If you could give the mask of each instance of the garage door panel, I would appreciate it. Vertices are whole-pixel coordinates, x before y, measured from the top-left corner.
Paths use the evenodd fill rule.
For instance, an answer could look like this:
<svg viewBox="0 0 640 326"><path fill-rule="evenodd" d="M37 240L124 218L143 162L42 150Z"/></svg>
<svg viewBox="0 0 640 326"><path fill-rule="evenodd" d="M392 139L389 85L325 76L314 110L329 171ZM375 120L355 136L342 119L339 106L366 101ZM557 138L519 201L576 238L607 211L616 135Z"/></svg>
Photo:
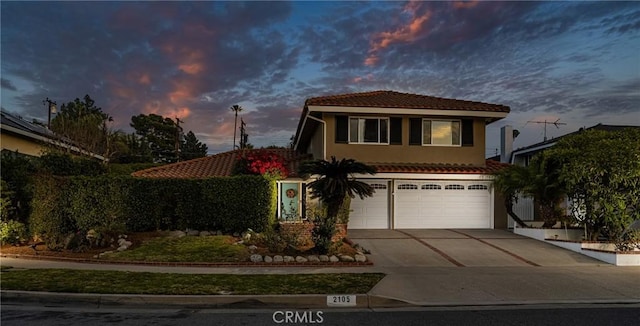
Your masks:
<svg viewBox="0 0 640 326"><path fill-rule="evenodd" d="M389 190L386 181L374 180L359 180L370 184L375 190L373 196L362 199L358 197L351 200L349 221L348 228L351 229L385 229L389 228L388 204L389 200Z"/></svg>
<svg viewBox="0 0 640 326"><path fill-rule="evenodd" d="M491 227L489 182L465 181L396 180L394 227L399 228L487 228Z"/></svg>

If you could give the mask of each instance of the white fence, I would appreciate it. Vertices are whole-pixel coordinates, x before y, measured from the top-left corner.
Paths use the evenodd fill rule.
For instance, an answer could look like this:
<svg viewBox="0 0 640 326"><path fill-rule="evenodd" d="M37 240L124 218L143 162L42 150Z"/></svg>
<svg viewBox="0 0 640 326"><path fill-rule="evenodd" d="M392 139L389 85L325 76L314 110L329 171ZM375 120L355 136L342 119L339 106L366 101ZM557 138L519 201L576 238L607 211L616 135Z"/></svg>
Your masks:
<svg viewBox="0 0 640 326"><path fill-rule="evenodd" d="M518 196L518 200L517 203L514 203L513 208L514 213L524 221L534 221L534 202L532 197ZM513 219L509 215L508 220L508 227L513 229L514 223Z"/></svg>

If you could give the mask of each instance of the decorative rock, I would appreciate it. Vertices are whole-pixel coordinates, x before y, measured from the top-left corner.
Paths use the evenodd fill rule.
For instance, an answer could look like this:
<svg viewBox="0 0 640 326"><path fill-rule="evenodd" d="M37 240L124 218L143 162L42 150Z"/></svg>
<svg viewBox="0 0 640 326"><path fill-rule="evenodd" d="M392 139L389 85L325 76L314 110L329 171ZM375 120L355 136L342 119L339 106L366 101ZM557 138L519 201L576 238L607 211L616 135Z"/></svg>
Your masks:
<svg viewBox="0 0 640 326"><path fill-rule="evenodd" d="M243 240L248 241L250 240L252 235L250 234L252 233L247 232L242 235Z"/></svg>
<svg viewBox="0 0 640 326"><path fill-rule="evenodd" d="M320 255L319 257L319 261L323 262L327 262L329 261L329 257L326 255Z"/></svg>
<svg viewBox="0 0 640 326"><path fill-rule="evenodd" d="M186 236L186 233L180 230L174 230L176 231L171 231L169 234L170 237L174 237L179 238Z"/></svg>
<svg viewBox="0 0 640 326"><path fill-rule="evenodd" d="M123 246L126 241L124 238L119 238L117 242L118 244L118 246Z"/></svg>
<svg viewBox="0 0 640 326"><path fill-rule="evenodd" d="M189 230L188 228L187 233L187 235L192 236L197 236L201 233L197 230Z"/></svg>
<svg viewBox="0 0 640 326"><path fill-rule="evenodd" d="M273 257L273 261L277 263L285 261L283 259L283 256L279 255L277 255Z"/></svg>
<svg viewBox="0 0 640 326"><path fill-rule="evenodd" d="M257 250L257 246L253 245L251 245L247 248L251 251L253 251Z"/></svg>
<svg viewBox="0 0 640 326"><path fill-rule="evenodd" d="M290 262L291 262L295 261L294 257L290 256L285 256L284 255L283 260L285 263Z"/></svg>
<svg viewBox="0 0 640 326"><path fill-rule="evenodd" d="M117 251L120 251L118 252L126 250L128 248L125 246L121 246L117 248Z"/></svg>
<svg viewBox="0 0 640 326"><path fill-rule="evenodd" d="M203 236L202 237L211 235L212 234L208 231L201 231L199 234L199 236Z"/></svg>
<svg viewBox="0 0 640 326"><path fill-rule="evenodd" d="M366 262L367 259L365 255L360 253L359 253L355 255L355 261L358 262Z"/></svg>
<svg viewBox="0 0 640 326"><path fill-rule="evenodd" d="M296 256L295 261L299 263L303 263L308 261L307 258L305 258L301 256Z"/></svg>
<svg viewBox="0 0 640 326"><path fill-rule="evenodd" d="M93 257L94 259L98 259L99 257L99 255L94 255Z"/></svg>
<svg viewBox="0 0 640 326"><path fill-rule="evenodd" d="M337 256L333 255L329 257L329 261L332 262L338 262L339 260L339 258Z"/></svg>
<svg viewBox="0 0 640 326"><path fill-rule="evenodd" d="M319 256L313 255L311 255L307 257L307 260L310 262L318 262L320 261L318 257Z"/></svg>
<svg viewBox="0 0 640 326"><path fill-rule="evenodd" d="M347 255L342 255L338 258L342 261L345 262L352 262L356 260L352 257Z"/></svg>
<svg viewBox="0 0 640 326"><path fill-rule="evenodd" d="M273 262L273 258L269 256L265 256L264 259L264 260L266 263L270 263Z"/></svg>
<svg viewBox="0 0 640 326"><path fill-rule="evenodd" d="M256 262L261 262L263 261L263 257L261 255L257 254L252 254L250 257L250 261L253 262L258 263Z"/></svg>
<svg viewBox="0 0 640 326"><path fill-rule="evenodd" d="M244 244L244 241L242 240L240 240L235 243L237 244Z"/></svg>

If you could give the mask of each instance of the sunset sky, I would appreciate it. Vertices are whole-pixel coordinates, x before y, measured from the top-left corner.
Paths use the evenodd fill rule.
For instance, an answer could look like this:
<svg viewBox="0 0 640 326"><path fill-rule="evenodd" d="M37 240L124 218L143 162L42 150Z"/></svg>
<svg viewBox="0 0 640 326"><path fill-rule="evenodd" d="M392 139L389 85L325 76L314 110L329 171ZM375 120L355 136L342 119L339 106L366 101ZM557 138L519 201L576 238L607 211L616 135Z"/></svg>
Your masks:
<svg viewBox="0 0 640 326"><path fill-rule="evenodd" d="M47 97L62 104L89 93L99 107L114 117L113 128L128 132L131 115L154 113L183 120L185 131L191 130L215 153L232 149L234 116L230 106L241 104L250 142L256 146L286 145L296 128L305 98L342 93L387 90L500 104L511 106L510 116L487 127L487 156L494 155L499 145L499 128L508 123L523 133L516 139L515 148L542 141L543 126L526 121L559 121L568 125L546 129L550 138L597 124L640 125L640 2L217 2L1 2L1 108L29 119L48 119L42 101Z"/></svg>

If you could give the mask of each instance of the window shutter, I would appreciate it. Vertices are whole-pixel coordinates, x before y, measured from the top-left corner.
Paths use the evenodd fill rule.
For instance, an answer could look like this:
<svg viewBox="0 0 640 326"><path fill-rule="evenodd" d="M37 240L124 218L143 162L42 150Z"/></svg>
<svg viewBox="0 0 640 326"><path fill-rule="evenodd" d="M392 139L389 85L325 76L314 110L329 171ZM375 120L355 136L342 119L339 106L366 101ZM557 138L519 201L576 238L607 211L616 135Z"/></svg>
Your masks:
<svg viewBox="0 0 640 326"><path fill-rule="evenodd" d="M422 119L420 118L410 118L410 124L409 145L422 145Z"/></svg>
<svg viewBox="0 0 640 326"><path fill-rule="evenodd" d="M462 146L472 146L474 145L473 134L474 134L473 127L473 119L463 119L462 122Z"/></svg>
<svg viewBox="0 0 640 326"><path fill-rule="evenodd" d="M395 145L402 145L402 118L396 117L391 117L390 120L390 144Z"/></svg>
<svg viewBox="0 0 640 326"><path fill-rule="evenodd" d="M336 121L336 127L335 132L336 130L335 139L335 143L348 143L348 117L346 116L337 116L335 117Z"/></svg>

